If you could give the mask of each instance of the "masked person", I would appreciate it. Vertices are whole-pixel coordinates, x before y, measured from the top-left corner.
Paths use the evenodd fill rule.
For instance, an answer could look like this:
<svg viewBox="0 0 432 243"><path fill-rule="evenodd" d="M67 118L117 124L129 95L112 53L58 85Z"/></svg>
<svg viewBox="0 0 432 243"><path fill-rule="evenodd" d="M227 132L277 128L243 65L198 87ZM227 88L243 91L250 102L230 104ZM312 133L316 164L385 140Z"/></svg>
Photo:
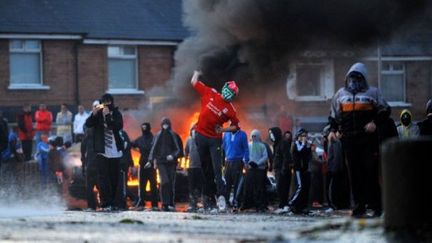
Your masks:
<svg viewBox="0 0 432 243"><path fill-rule="evenodd" d="M139 175L139 200L135 207L136 208L145 208L145 199L144 201L146 191L145 191L147 183L150 183L151 205L153 211L157 211L158 209L157 183L157 177L156 170L152 164L149 160L149 155L152 147L153 141L153 134L151 131L151 124L147 122L141 123L141 129L142 135L135 140L132 144L132 148L138 148L140 153L139 166L140 164Z"/></svg>
<svg viewBox="0 0 432 243"><path fill-rule="evenodd" d="M219 211L226 211L225 186L222 175L222 161L221 154L222 132L233 132L239 129L239 121L237 117L235 109L231 102L234 97L238 95L239 89L234 81L227 82L223 87L221 95L214 89L208 87L198 79L201 73L195 70L191 82L195 90L199 93L201 101L201 109L196 127L196 141L205 177L204 195L205 193L204 207L208 210L214 210L215 196L217 196L217 205ZM223 127L223 124L229 121L231 122L229 127Z"/></svg>
<svg viewBox="0 0 432 243"><path fill-rule="evenodd" d="M189 167L187 170L189 187L189 196L190 200L189 202L189 206L187 210L189 212L196 212L198 209L198 200L202 197L204 176L202 169L200 158L198 152L197 146L195 140L196 133L195 128L195 124L190 131L190 137L187 139L185 149L185 156L190 160Z"/></svg>
<svg viewBox="0 0 432 243"><path fill-rule="evenodd" d="M276 182L277 192L279 200L278 208L273 213L280 214L289 213L288 201L291 181L291 169L293 166L293 162L291 152L291 141L287 140L284 141L280 127L273 127L269 129L269 138L273 145L273 168L275 176Z"/></svg>
<svg viewBox="0 0 432 243"><path fill-rule="evenodd" d="M312 154L311 143L307 139L308 131L302 128L297 132L296 139L292 149L292 153L294 162L294 173L296 184L296 188L293 194L290 199L289 204L290 210L294 213L307 213L307 210L309 198L309 193L311 182L311 177L309 169L309 165L312 159Z"/></svg>
<svg viewBox="0 0 432 243"><path fill-rule="evenodd" d="M85 126L89 128L93 128L93 140L94 152L96 153L95 162L98 174L98 181L100 192L101 205L102 211L111 211L116 207L115 203L115 199L118 183L118 179L120 172L120 159L123 154L124 145L120 135L120 131L123 127L123 121L122 116L117 107L114 106L114 97L110 94L104 94L100 100L101 105L94 109L86 121Z"/></svg>
<svg viewBox="0 0 432 243"><path fill-rule="evenodd" d="M397 129L399 137L400 138L418 137L420 133L420 131L418 125L412 123L412 116L411 112L407 109L405 109L401 111L400 118L401 123L398 125Z"/></svg>
<svg viewBox="0 0 432 243"><path fill-rule="evenodd" d="M171 121L167 118L163 118L161 122L161 130L155 135L153 144L149 156L149 161L159 170L160 178L160 192L163 211L175 211L174 195L175 185L175 181L177 162L182 150L178 140L178 135L171 129Z"/></svg>
<svg viewBox="0 0 432 243"><path fill-rule="evenodd" d="M254 205L257 212L263 212L266 210L265 195L266 197L265 190L266 171L268 156L266 146L261 142L261 138L260 133L257 129L253 129L251 133L251 141L248 145L249 149L249 160L246 166L247 170L245 178L243 196L242 205L242 209L246 209Z"/></svg>
<svg viewBox="0 0 432 243"><path fill-rule="evenodd" d="M329 142L336 138L336 131L341 132L341 140L343 149L349 170L354 206L352 213L352 217L363 217L366 213L366 205L374 211L374 216L380 216L382 213L380 198L380 189L378 172L379 166L378 161L376 158L379 150L378 133L376 128L380 126L380 121L386 121L383 117L389 115L386 108L388 106L377 88L369 86L367 82L367 71L364 63L355 63L349 70L346 75L346 85L338 90L332 99L330 117L329 115L330 131L328 137ZM370 200L370 198L375 198L375 200ZM372 197L371 194L377 195Z"/></svg>

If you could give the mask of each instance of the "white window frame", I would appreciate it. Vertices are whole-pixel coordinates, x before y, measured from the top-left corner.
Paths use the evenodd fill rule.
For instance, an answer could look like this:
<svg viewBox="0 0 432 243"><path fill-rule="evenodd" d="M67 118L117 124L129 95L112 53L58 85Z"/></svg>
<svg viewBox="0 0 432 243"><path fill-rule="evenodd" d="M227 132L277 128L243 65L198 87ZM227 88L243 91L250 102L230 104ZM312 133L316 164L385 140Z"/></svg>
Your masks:
<svg viewBox="0 0 432 243"><path fill-rule="evenodd" d="M135 88L109 88L109 82L108 84L108 88L107 92L113 94L144 94L144 91L138 89L139 84L138 69L139 69L138 62L138 50L137 46L131 45L108 45L107 48L108 64L110 60L121 59L134 60L135 66ZM124 48L133 48L134 50L134 54L125 54ZM119 53L117 54L110 54L110 48L119 48ZM109 78L109 69L108 71L108 80Z"/></svg>
<svg viewBox="0 0 432 243"><path fill-rule="evenodd" d="M318 60L314 59L309 61L302 61L291 63L289 66L289 70L290 72L287 79L287 84L286 86L288 98L292 100L299 101L325 101L331 99L334 94L334 67L332 59L324 59ZM321 94L317 96L299 96L296 89L297 83L297 67L302 65L312 65L323 66L324 73L322 74L323 76L321 80L321 84L320 91L321 89Z"/></svg>
<svg viewBox="0 0 432 243"><path fill-rule="evenodd" d="M384 80L382 79L383 75L398 75L402 74L403 80L403 85L404 87L402 88L403 92L403 100L397 101L388 101L389 106L397 107L395 106L400 107L410 106L410 104L406 103L406 89L407 85L406 76L406 63L402 61L399 61L396 60L392 61L381 61L380 80ZM397 63L402 65L402 70L395 70L393 67L393 63ZM389 63L390 67L390 70L384 70L383 68L385 63ZM381 81L379 85L380 90L383 90L381 86Z"/></svg>
<svg viewBox="0 0 432 243"><path fill-rule="evenodd" d="M24 89L26 90L31 89L29 90L37 89L46 90L50 89L50 87L43 84L43 60L42 43L40 40L34 39L10 39L9 42L9 57L14 53L32 53L39 54L39 83L22 83L20 84L12 83L11 77L11 73L9 73L9 84L8 89L11 90L17 90ZM25 43L25 42L29 41L35 41L39 43L39 48L37 49L27 49ZM23 47L21 48L13 48L13 42L14 42L17 41L23 42Z"/></svg>

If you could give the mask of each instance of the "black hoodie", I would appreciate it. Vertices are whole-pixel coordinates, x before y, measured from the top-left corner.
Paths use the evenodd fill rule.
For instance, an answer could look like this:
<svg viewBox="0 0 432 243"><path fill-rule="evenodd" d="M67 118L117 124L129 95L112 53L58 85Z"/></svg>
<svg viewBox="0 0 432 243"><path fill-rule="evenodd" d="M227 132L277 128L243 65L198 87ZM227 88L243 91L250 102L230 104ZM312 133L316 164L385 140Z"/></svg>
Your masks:
<svg viewBox="0 0 432 243"><path fill-rule="evenodd" d="M281 129L278 127L273 127L268 130L273 133L275 137L275 141L273 141L273 168L277 171L282 171L286 172L289 170L290 164L292 164L293 163L290 149L290 143L284 143Z"/></svg>
<svg viewBox="0 0 432 243"><path fill-rule="evenodd" d="M151 131L151 127L150 123L143 123L141 126L142 136L139 137L132 143L132 147L138 148L140 151L140 166L144 166L148 161L148 159L153 142L153 135ZM146 130L142 129L142 125L146 125Z"/></svg>
<svg viewBox="0 0 432 243"><path fill-rule="evenodd" d="M154 158L159 162L157 163L171 162L166 159L169 154L174 157L174 161L175 163L182 153L182 148L179 142L179 137L171 128L171 121L167 118L163 118L161 124L161 129L155 136L151 151L150 152L149 159L151 162ZM168 125L168 129L163 129L163 125Z"/></svg>

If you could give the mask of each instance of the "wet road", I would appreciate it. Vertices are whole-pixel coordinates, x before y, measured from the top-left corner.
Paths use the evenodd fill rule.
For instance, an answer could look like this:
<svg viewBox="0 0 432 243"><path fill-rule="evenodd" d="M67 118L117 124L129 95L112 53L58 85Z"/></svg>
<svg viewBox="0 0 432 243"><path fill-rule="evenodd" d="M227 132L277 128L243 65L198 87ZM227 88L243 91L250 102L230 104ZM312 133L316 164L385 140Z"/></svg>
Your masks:
<svg viewBox="0 0 432 243"><path fill-rule="evenodd" d="M111 213L72 211L47 211L31 214L28 210L28 216L24 215L6 216L0 217L0 242L28 241L49 242L369 242L386 242L384 236L380 219L353 220L343 212L332 216L324 216L318 212L316 216L285 216L266 214L243 213L239 214L201 214L162 212L127 211Z"/></svg>

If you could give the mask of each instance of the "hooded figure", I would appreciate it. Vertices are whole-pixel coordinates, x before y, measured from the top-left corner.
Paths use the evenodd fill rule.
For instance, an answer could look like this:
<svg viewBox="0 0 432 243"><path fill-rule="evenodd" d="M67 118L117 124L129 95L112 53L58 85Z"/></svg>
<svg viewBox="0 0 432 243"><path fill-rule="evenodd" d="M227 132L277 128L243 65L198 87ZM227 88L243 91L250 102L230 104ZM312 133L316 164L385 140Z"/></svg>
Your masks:
<svg viewBox="0 0 432 243"><path fill-rule="evenodd" d="M149 161L155 162L155 167L159 169L160 176L161 182L160 189L162 205L162 210L167 211L175 211L174 202L175 178L176 168L177 164L177 160L181 154L181 146L178 141L178 136L171 128L171 121L167 118L163 118L161 122L161 130L155 135L154 142L151 149L149 157Z"/></svg>
<svg viewBox="0 0 432 243"><path fill-rule="evenodd" d="M398 133L400 138L418 137L420 133L419 127L415 124L412 123L412 116L411 112L407 109L405 109L401 111L400 117L401 123L397 128Z"/></svg>
<svg viewBox="0 0 432 243"><path fill-rule="evenodd" d="M254 206L258 212L262 212L266 210L265 194L266 166L266 162L268 158L266 146L261 142L260 133L256 128L251 133L251 141L248 146L249 146L249 157L248 168L244 182L245 186L244 187L242 205L242 209L245 209Z"/></svg>
<svg viewBox="0 0 432 243"><path fill-rule="evenodd" d="M336 138L336 132L339 131L342 135L342 145L345 152L345 158L347 162L350 174L353 199L355 205L351 216L358 217L364 217L366 213L366 205L373 209L375 217L382 214L379 178L378 151L379 153L379 135L377 131L377 127L382 127L383 122L388 120L389 113L387 109L388 105L377 88L367 85L367 71L364 63L355 63L348 71L346 77L346 84L336 92L332 99L329 119L330 127L330 131L328 136L329 142Z"/></svg>
<svg viewBox="0 0 432 243"><path fill-rule="evenodd" d="M249 144L249 159L250 159L249 163L248 163L250 167L264 170L266 167L266 162L268 158L267 150L265 146L261 141L261 137L260 133L257 129L253 129L251 133L251 141Z"/></svg>
<svg viewBox="0 0 432 243"><path fill-rule="evenodd" d="M273 127L269 129L269 137L273 144L273 166L277 187L278 196L280 201L279 206L275 213L287 213L289 208L288 207L288 200L290 187L291 177L291 169L292 163L291 148L287 144L283 142L282 132L279 127Z"/></svg>
<svg viewBox="0 0 432 243"><path fill-rule="evenodd" d="M157 188L157 176L156 171L153 166L149 159L149 155L152 147L153 141L153 135L151 131L151 123L145 122L140 125L142 135L132 142L132 148L138 148L140 152L140 158L139 162L140 166L139 175L139 200L135 206L139 210L145 206L145 189L148 182L150 183L151 201L152 206L152 210L157 210L158 205Z"/></svg>
<svg viewBox="0 0 432 243"><path fill-rule="evenodd" d="M98 182L101 199L101 206L104 211L110 211L117 206L115 200L115 194L118 188L118 184L120 172L120 159L123 155L123 150L126 148L124 142L120 135L120 132L123 128L123 118L118 108L114 106L114 98L109 94L105 94L100 98L101 105L94 108L91 114L87 119L84 125L89 128L93 128L93 136L92 136L94 152L96 153L95 161L98 171Z"/></svg>

